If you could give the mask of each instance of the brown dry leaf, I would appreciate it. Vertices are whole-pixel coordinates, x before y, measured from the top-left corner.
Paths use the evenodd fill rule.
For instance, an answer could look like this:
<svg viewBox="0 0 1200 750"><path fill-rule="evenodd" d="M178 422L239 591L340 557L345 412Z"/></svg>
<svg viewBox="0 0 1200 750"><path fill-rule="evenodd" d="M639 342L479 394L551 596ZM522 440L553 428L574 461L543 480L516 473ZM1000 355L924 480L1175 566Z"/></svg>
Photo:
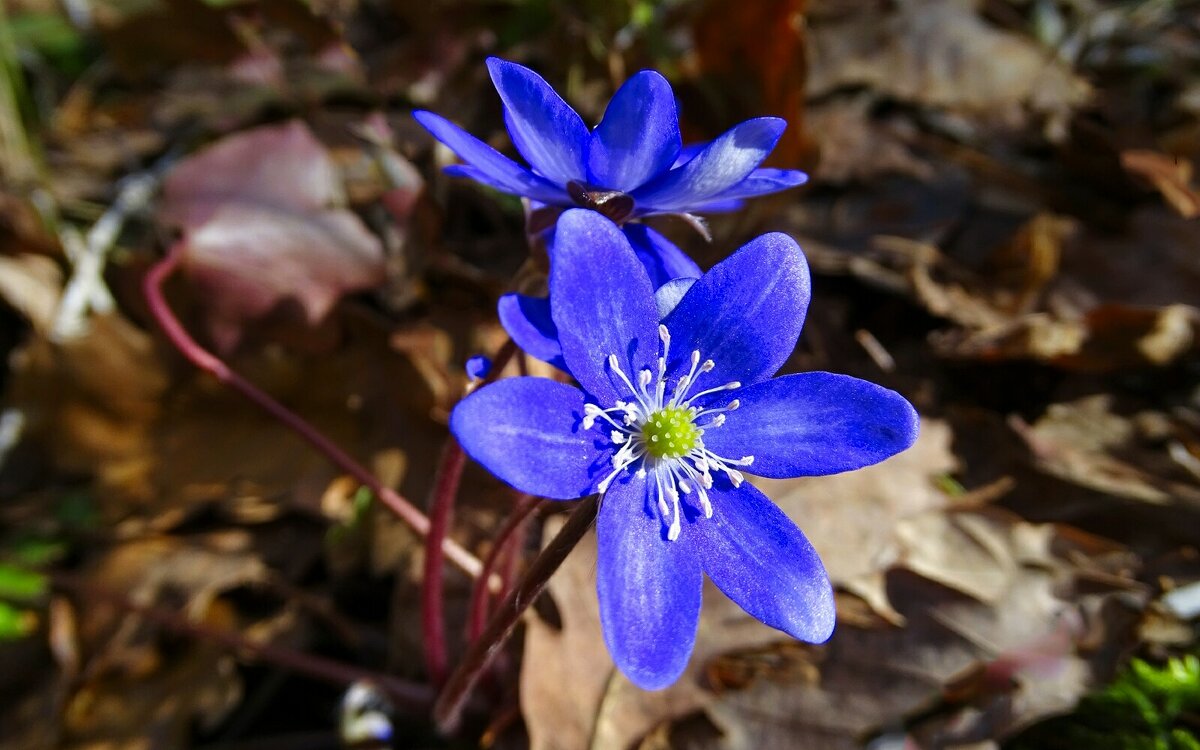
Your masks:
<svg viewBox="0 0 1200 750"><path fill-rule="evenodd" d="M1037 214L990 256L988 273L975 273L954 264L931 246L895 237L877 237L876 246L887 253L885 263L901 269L911 292L929 312L952 321L959 327L931 334L931 345L946 358L991 361L1035 359L1066 369L1095 372L1169 366L1200 347L1200 309L1172 301L1189 298L1184 288L1196 285L1196 263L1178 255L1174 240L1156 240L1163 250L1139 248L1143 253L1172 256L1175 275L1168 279L1157 269L1150 273L1151 284L1135 284L1147 275L1144 268L1125 269L1128 257L1108 266L1108 258L1131 253L1129 247L1099 248L1090 236L1068 243L1076 233L1075 223L1050 214ZM898 280L871 264L872 275Z"/></svg>
<svg viewBox="0 0 1200 750"><path fill-rule="evenodd" d="M297 301L310 325L321 320L345 292L379 285L384 279L383 245L345 205L344 191L335 165L328 152L301 121L293 121L283 125L263 127L230 136L179 164L166 178L159 220L184 232L184 267L206 296L206 309L214 337L225 349L238 342L242 321L263 316L287 298Z"/></svg>
<svg viewBox="0 0 1200 750"><path fill-rule="evenodd" d="M809 62L808 95L818 97L843 88L868 87L894 99L964 112L1019 115L1024 107L1040 113L1063 114L1086 101L1090 93L1086 83L1032 40L991 27L980 16L975 3L958 0L905 0L883 4L824 23L815 23L809 32Z"/></svg>
<svg viewBox="0 0 1200 750"><path fill-rule="evenodd" d="M348 314L337 316L345 331L337 350L304 354L281 349L246 354L230 363L233 368L301 416L384 479L410 497L423 498L429 482L428 472L405 472L404 465L433 466L445 431L428 417L440 405L446 389L442 381L430 378L428 370L444 365L449 349L444 331L430 327L409 331L410 339L424 341L404 348L392 346L390 333L369 321ZM289 509L315 515L321 513L321 499L338 473L337 468L296 434L236 393L202 373L195 373L173 393L154 436L153 475L159 500L152 526L167 529L200 507L215 505L238 520L255 523L270 519Z"/></svg>
<svg viewBox="0 0 1200 750"><path fill-rule="evenodd" d="M817 747L830 750L859 749L873 735L907 725L922 747L955 747L1005 738L1036 719L1071 707L1083 691L1110 672L1115 655L1136 619L1132 613L1108 606L1115 596L1134 596L1140 606L1143 593L1117 579L1101 593L1080 594L1075 584L1111 567L1112 550L1090 544L1078 547L1052 527L1029 525L1003 513L953 514L946 522L972 526L971 539L953 536L939 542L947 563L962 567L996 562L1005 572L991 602L980 602L901 571L889 577L891 597L901 604L908 626L900 628L866 629L843 624L826 647L816 648L786 643L767 659L759 652L729 654L713 669L738 671L747 661L754 665L751 683L722 694L705 709L713 730L705 739L672 743L675 748L710 748ZM979 538L989 539L988 553L980 555Z"/></svg>
<svg viewBox="0 0 1200 750"><path fill-rule="evenodd" d="M1028 445L1035 463L1040 470L1066 481L1114 496L1154 504L1188 503L1200 508L1200 483L1177 466L1173 466L1162 446L1150 447L1139 437L1136 420L1114 413L1112 395L1100 394L1069 403L1052 404L1032 426L1017 417L1010 418L1009 423ZM1176 469L1174 477L1165 473L1168 466ZM1162 473L1150 471L1151 467L1160 469Z"/></svg>
<svg viewBox="0 0 1200 750"><path fill-rule="evenodd" d="M871 96L859 95L851 97L838 97L810 106L807 112L807 123L821 155L812 176L816 182L839 185L851 182L865 183L882 175L897 174L925 180L934 177L934 167L914 156L897 129L871 119L869 111L874 101Z"/></svg>
<svg viewBox="0 0 1200 750"><path fill-rule="evenodd" d="M25 254L16 256L0 256L0 298L27 319L38 335L45 337L50 335L63 287L62 273L57 264L49 258L41 255Z"/></svg>
<svg viewBox="0 0 1200 750"><path fill-rule="evenodd" d="M903 535L921 538L887 579L889 596L908 623L903 627L858 627L844 618L830 643L820 648L799 644L755 621L710 587L706 591L696 649L685 675L666 691L641 692L616 672L602 644L595 592L595 542L589 537L549 583L562 629L534 617L529 620L521 682L522 708L536 750L615 747L736 749L788 747L857 748L874 733L909 722L940 706L917 727L926 735L1000 738L1048 712L1065 708L1111 666L1116 642L1133 624L1133 617L1101 607L1117 593L1141 595L1136 586L1110 573L1129 561L1111 546L1080 534L1028 524L1005 513L928 511L899 522ZM1082 576L1094 592L1100 580L1102 593L1080 594L1074 585ZM923 571L956 586L962 592L923 577Z"/></svg>
<svg viewBox="0 0 1200 750"><path fill-rule="evenodd" d="M1193 219L1200 215L1200 190L1192 184L1193 166L1190 160L1181 157L1172 156L1149 150L1132 149L1121 152L1120 157L1121 165L1129 172L1146 180L1158 190L1166 201L1178 214L1186 219Z"/></svg>
<svg viewBox="0 0 1200 750"><path fill-rule="evenodd" d="M103 491L97 496L115 505L102 509L111 517L126 513L129 502L144 503L153 495L148 477L153 467L148 458L154 451L153 429L168 382L152 338L123 317L96 316L87 335L58 344L38 336L13 356L13 374L4 400L23 412L27 420L27 433L60 471L94 475Z"/></svg>
<svg viewBox="0 0 1200 750"><path fill-rule="evenodd" d="M81 650L87 657L82 679L68 696L64 714L64 727L73 748L126 747L185 747L196 722L211 728L241 701L242 689L234 658L228 651L201 639L163 648L158 628L102 597L89 601L86 591L97 590L126 597L135 604L165 606L193 622L223 630L240 628L239 616L220 594L239 587L263 585L271 574L259 558L249 534L233 531L188 538L159 537L130 542L115 548L85 575L80 604L88 614L80 619ZM258 623L262 635L269 638L288 618L283 614Z"/></svg>
<svg viewBox="0 0 1200 750"><path fill-rule="evenodd" d="M835 584L860 596L881 614L894 619L899 619L887 599L883 584L883 573L899 559L902 553L901 539L896 535L896 525L899 520L950 505L951 499L934 485L934 479L958 470L957 461L949 450L953 438L949 427L943 420L922 419L920 435L913 447L877 465L860 470L831 476L778 480L755 480L755 484L798 523L814 544Z"/></svg>

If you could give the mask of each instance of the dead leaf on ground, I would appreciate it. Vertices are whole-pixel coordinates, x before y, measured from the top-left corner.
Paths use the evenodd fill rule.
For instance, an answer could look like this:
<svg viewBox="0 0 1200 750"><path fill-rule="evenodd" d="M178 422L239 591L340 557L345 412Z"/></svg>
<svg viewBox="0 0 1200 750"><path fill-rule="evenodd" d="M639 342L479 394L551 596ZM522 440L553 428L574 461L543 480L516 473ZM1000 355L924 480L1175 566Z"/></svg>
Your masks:
<svg viewBox="0 0 1200 750"><path fill-rule="evenodd" d="M995 28L981 18L975 4L956 0L904 0L893 3L882 3L835 20L814 24L809 33L808 96L818 97L839 89L865 86L898 100L966 113L1007 115L1009 119L1019 118L1025 107L1035 112L1062 115L1086 101L1090 89L1082 79L1030 39Z"/></svg>
<svg viewBox="0 0 1200 750"><path fill-rule="evenodd" d="M807 123L819 152L819 159L812 175L815 182L838 185L854 182L863 183L883 175L896 174L924 180L933 178L935 167L913 154L906 142L903 123L897 122L881 122L872 118L870 110L875 101L871 96L858 95L850 97L839 97L810 105L807 114Z"/></svg>
<svg viewBox="0 0 1200 750"><path fill-rule="evenodd" d="M873 253L849 258L839 250L817 246L820 267L853 274L877 286L907 290L929 313L952 320L957 327L932 333L929 341L938 353L946 358L981 361L1038 360L1066 369L1095 373L1170 366L1200 348L1200 309L1173 301L1189 298L1186 287L1200 288L1195 260L1184 257L1175 239L1156 238L1157 248L1139 247L1139 252L1171 260L1177 272L1169 280L1159 268L1152 271L1149 285L1136 285L1136 281L1147 276L1146 268L1129 269L1131 246L1110 239L1101 247L1099 238L1076 232L1076 223L1050 214L1037 214L991 253L983 269L972 270L946 257L931 245L893 236L876 236Z"/></svg>
<svg viewBox="0 0 1200 750"><path fill-rule="evenodd" d="M25 318L40 336L49 337L63 288L63 275L57 264L49 258L41 255L26 254L15 256L0 256L0 298Z"/></svg>
<svg viewBox="0 0 1200 750"><path fill-rule="evenodd" d="M190 278L203 290L210 327L215 340L226 350L238 342L242 321L263 316L287 298L297 301L310 325L322 320L345 292L376 286L384 280L383 245L345 205L344 189L335 165L326 150L302 122L293 121L280 126L268 126L229 136L179 164L167 177L159 217L164 224L183 230L184 265Z"/></svg>
<svg viewBox="0 0 1200 750"><path fill-rule="evenodd" d="M77 604L89 614L80 620L78 637L85 660L81 679L72 688L64 710L64 728L73 748L90 748L102 741L132 742L149 737L164 746L185 746L195 721L211 728L242 700L242 687L234 656L225 649L202 639L189 639L183 646L163 644L162 631L137 614L124 611L102 595L90 600L86 592L91 588L122 596L137 605L164 606L193 622L223 630L241 628L240 616L220 595L237 588L264 585L272 575L260 559L249 534L233 531L187 538L160 537L125 543L113 549L86 572ZM275 614L258 622L258 635L269 638L290 621L287 614Z"/></svg>
<svg viewBox="0 0 1200 750"><path fill-rule="evenodd" d="M1193 166L1190 160L1149 150L1131 149L1120 153L1121 164L1128 172L1147 181L1160 192L1169 205L1181 216L1186 219L1193 219L1200 215L1200 190L1192 184L1193 174Z"/></svg>
<svg viewBox="0 0 1200 750"><path fill-rule="evenodd" d="M1106 393L1068 403L1052 404L1032 426L1017 417L1010 418L1010 425L1025 440L1037 468L1061 479L1117 497L1155 504L1186 504L1200 509L1200 481L1172 462L1167 449L1160 439L1150 440L1140 434L1138 419L1114 413L1112 397ZM1169 425L1171 421L1163 415L1157 415ZM1145 415L1144 423L1154 415Z"/></svg>
<svg viewBox="0 0 1200 750"><path fill-rule="evenodd" d="M5 403L22 411L28 422L27 436L34 439L54 466L61 471L94 475L103 491L98 495L106 502L103 512L113 518L124 515L130 503L145 504L152 496L149 480L153 465L147 460L154 450L153 427L161 410L161 400L168 387L168 379L152 337L121 316L95 316L88 335L58 344L37 336L13 357L13 373L6 395Z"/></svg>
<svg viewBox="0 0 1200 750"><path fill-rule="evenodd" d="M921 732L942 737L1002 737L1050 711L1071 706L1081 692L1110 671L1134 617L1124 609L1107 607L1116 596L1130 597L1135 609L1144 596L1138 585L1113 574L1130 563L1117 547L1075 532L1028 524L1006 513L993 511L946 512L935 508L900 522L906 533L923 537L908 563L900 559L886 581L888 598L895 602L907 625L859 627L843 620L830 643L820 648L799 644L756 622L710 586L706 590L696 648L686 674L673 686L657 693L642 693L616 672L602 644L595 590L595 541L589 536L549 583L562 629L537 618L529 619L521 689L523 711L535 750L589 747L755 748L780 747L860 748L874 733L918 719Z"/></svg>
<svg viewBox="0 0 1200 750"><path fill-rule="evenodd" d="M936 478L956 472L959 463L951 452L952 434L946 422L928 418L922 420L920 435L914 447L870 468L831 476L776 480L755 479L755 484L799 524L819 552L834 583L866 600L877 612L898 622L899 617L886 597L883 574L902 557L904 546L897 534L898 521L950 505L954 500L935 485Z"/></svg>

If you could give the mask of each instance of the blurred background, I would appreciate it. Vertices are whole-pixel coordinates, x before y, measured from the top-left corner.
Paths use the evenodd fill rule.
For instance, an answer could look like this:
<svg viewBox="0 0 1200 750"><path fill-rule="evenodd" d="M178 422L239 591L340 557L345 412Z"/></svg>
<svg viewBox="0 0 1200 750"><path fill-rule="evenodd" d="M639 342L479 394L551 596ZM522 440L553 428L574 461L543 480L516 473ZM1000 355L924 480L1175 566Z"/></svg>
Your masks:
<svg viewBox="0 0 1200 750"><path fill-rule="evenodd" d="M401 748L814 748L1200 749L1200 552L1200 187L1200 3L1183 0L66 0L1 0L0 42L0 748ZM910 451L860 473L758 483L812 538L838 588L839 630L826 646L803 646L752 620L711 589L689 673L668 691L643 694L614 672L599 633L592 538L568 558L470 704L464 729L451 739L380 680L425 685L418 614L422 543L353 479L235 391L192 367L161 333L142 287L147 272L180 236L198 237L165 287L167 302L199 343L318 428L420 508L424 506L468 356L494 353L506 339L494 316L500 293L541 289L545 264L530 256L521 202L440 172L455 160L410 118L412 108L432 109L513 155L483 60L495 54L540 72L591 125L628 74L654 67L676 87L686 141L706 140L749 116L777 115L790 125L767 165L809 170L810 184L710 218L711 243L677 218L651 220L706 268L761 231L786 231L802 244L814 272L814 299L800 345L785 369L842 371L901 390L923 413L922 437ZM450 536L481 558L518 499L478 467L468 467ZM560 524L559 507L542 508L499 556L514 576ZM461 654L470 580L451 565L444 572L451 657ZM548 371L519 357L510 370Z"/></svg>

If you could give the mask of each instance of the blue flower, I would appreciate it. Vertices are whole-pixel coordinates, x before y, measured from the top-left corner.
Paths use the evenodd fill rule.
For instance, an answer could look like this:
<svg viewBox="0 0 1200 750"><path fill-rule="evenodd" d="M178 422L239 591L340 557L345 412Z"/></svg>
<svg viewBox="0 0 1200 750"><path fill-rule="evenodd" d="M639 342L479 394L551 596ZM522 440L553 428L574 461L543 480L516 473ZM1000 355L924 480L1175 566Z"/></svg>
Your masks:
<svg viewBox="0 0 1200 750"><path fill-rule="evenodd" d="M707 143L683 148L674 95L668 82L657 72L644 70L629 78L613 96L599 125L590 132L580 116L536 73L520 65L492 57L486 63L503 104L505 121L512 142L531 167L523 167L439 115L426 111L413 112L419 123L467 163L447 168L450 173L469 177L501 191L553 206L591 208L622 224L627 219L654 214L733 210L740 206L743 198L767 194L803 184L808 177L800 171L759 168L787 126L783 119L768 117L747 120Z"/></svg>
<svg viewBox="0 0 1200 750"><path fill-rule="evenodd" d="M505 482L522 491L554 499L572 499L603 492L598 522L598 590L605 641L619 668L637 685L652 690L671 684L684 671L696 635L704 574L752 616L801 640L820 643L832 634L835 610L831 585L816 552L794 523L744 478L743 470L774 478L831 474L871 465L907 448L915 439L919 425L913 407L897 393L856 378L816 371L771 378L790 355L798 339L809 299L809 276L804 257L793 240L779 233L758 237L696 281L663 287L657 301L648 275L617 226L592 211L572 210L560 217L552 250L550 309L562 357L580 388L534 377L509 378L484 387L460 402L451 415L451 429L467 453Z"/></svg>

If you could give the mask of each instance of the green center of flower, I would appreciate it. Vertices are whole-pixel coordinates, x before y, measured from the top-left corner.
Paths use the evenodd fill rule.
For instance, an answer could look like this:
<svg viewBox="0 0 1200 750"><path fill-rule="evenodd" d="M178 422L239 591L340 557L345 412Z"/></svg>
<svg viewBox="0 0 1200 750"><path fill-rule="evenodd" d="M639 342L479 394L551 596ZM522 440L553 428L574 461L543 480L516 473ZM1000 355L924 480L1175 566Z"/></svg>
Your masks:
<svg viewBox="0 0 1200 750"><path fill-rule="evenodd" d="M641 428L643 442L648 453L656 459L677 458L685 456L695 447L700 436L700 431L693 422L693 412L688 408L676 406L669 406L652 413Z"/></svg>

